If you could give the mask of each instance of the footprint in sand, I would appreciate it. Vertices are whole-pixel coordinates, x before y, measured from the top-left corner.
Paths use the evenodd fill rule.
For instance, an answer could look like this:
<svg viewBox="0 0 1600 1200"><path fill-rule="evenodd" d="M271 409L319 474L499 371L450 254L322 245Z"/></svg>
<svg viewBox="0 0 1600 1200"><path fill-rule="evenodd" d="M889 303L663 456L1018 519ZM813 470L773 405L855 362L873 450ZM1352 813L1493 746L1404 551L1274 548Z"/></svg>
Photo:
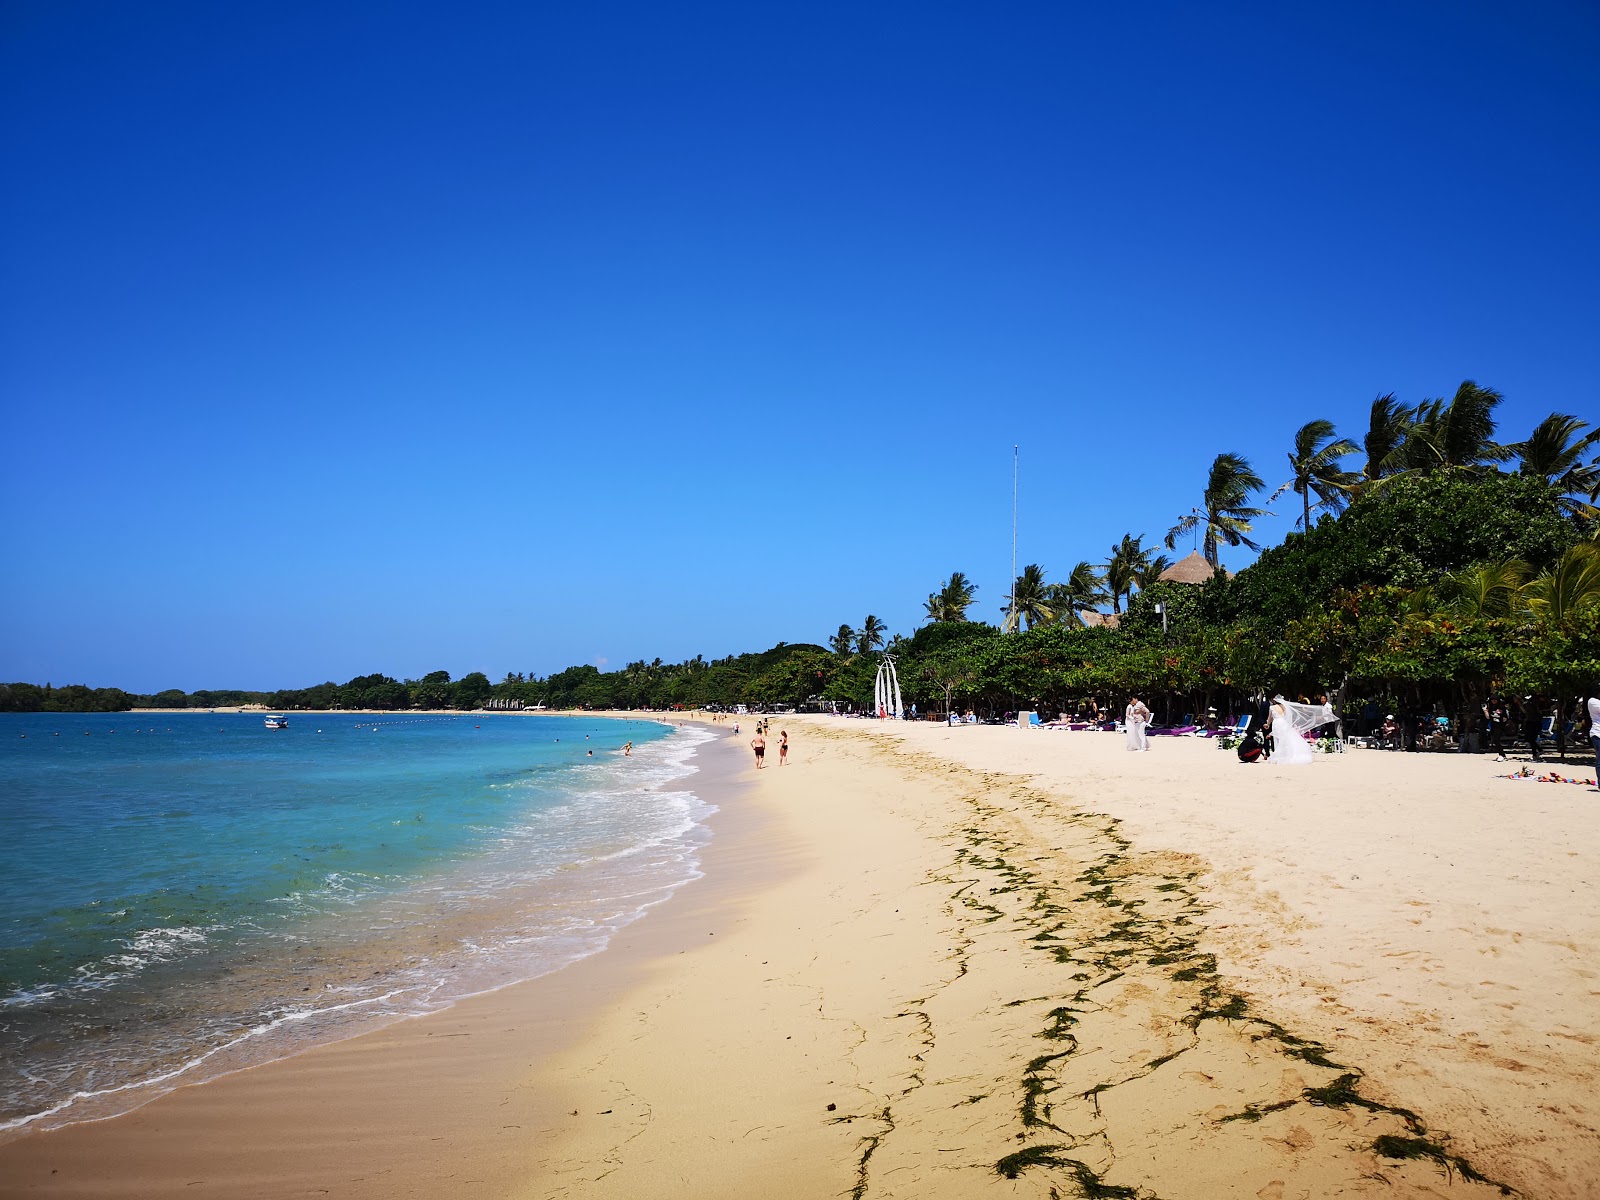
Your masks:
<svg viewBox="0 0 1600 1200"><path fill-rule="evenodd" d="M1315 1139L1308 1129L1298 1125L1291 1127L1287 1134L1281 1139L1265 1139L1268 1143L1281 1147L1289 1154L1308 1149L1315 1145Z"/></svg>

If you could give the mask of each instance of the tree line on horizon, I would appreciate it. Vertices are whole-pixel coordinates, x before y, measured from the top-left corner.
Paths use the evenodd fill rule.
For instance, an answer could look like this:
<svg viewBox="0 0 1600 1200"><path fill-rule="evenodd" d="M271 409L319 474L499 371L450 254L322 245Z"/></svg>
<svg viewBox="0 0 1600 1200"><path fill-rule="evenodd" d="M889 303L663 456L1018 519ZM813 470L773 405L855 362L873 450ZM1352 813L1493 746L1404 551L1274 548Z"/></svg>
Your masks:
<svg viewBox="0 0 1600 1200"><path fill-rule="evenodd" d="M1130 531L1111 547L1105 561L1080 560L1056 583L1039 563L1027 565L1014 581L999 625L969 619L978 587L954 571L925 600L925 623L909 635L892 637L877 615L838 628L825 645L781 643L767 651L673 663L640 660L610 673L585 664L549 675L508 674L496 684L479 671L454 681L442 670L412 681L377 675L277 692L166 692L140 697L116 690L0 685L0 710L102 711L116 706L206 707L255 702L279 708L476 708L488 703L562 708L649 708L826 703L868 707L881 650L895 655L905 699L923 709L1064 708L1088 696L1113 699L1134 693L1183 711L1233 705L1269 689L1377 697L1414 706L1468 707L1495 687L1567 698L1600 678L1600 432L1570 414L1552 413L1520 443L1495 442L1498 392L1467 380L1453 396L1404 406L1391 393L1373 400L1363 440L1342 439L1330 420L1309 420L1292 437L1286 479L1266 500L1293 493L1300 516L1282 544L1264 550L1250 537L1266 483L1246 458L1229 452L1215 456L1193 509L1177 515L1162 542L1169 551L1187 534L1196 537L1211 575L1197 584L1161 580L1173 559ZM1220 568L1223 545L1258 550L1258 560L1232 577Z"/></svg>

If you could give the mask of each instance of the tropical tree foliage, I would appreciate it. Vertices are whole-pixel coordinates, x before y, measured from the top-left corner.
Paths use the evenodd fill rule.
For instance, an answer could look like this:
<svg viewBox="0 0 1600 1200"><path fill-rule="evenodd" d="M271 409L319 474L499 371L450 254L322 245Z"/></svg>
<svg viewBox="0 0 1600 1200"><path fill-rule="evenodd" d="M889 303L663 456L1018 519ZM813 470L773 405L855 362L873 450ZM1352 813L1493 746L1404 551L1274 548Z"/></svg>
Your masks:
<svg viewBox="0 0 1600 1200"><path fill-rule="evenodd" d="M1255 551L1261 548L1247 536L1254 520L1269 513L1264 509L1249 506L1247 502L1251 494L1262 489L1264 484L1244 457L1224 452L1216 457L1210 470L1200 506L1179 520L1166 535L1165 543L1168 549L1175 549L1177 539L1197 527L1203 531L1202 554L1215 570L1220 564L1219 549L1223 542L1230 546L1243 545Z"/></svg>
<svg viewBox="0 0 1600 1200"><path fill-rule="evenodd" d="M1523 585L1520 595L1529 608L1548 629L1565 633L1572 632L1593 621L1600 610L1600 549L1593 543L1572 545L1547 571Z"/></svg>
<svg viewBox="0 0 1600 1200"><path fill-rule="evenodd" d="M1070 626L1080 627L1084 624L1082 613L1096 608L1108 598L1099 574L1091 563L1081 559L1072 569L1065 582L1051 585L1049 598L1058 620Z"/></svg>
<svg viewBox="0 0 1600 1200"><path fill-rule="evenodd" d="M1027 629L1055 620L1056 613L1051 586L1046 583L1043 568L1037 564L1028 564L1015 581L1011 593L1006 599L1006 614L1004 626L1006 632L1014 632L1020 623Z"/></svg>
<svg viewBox="0 0 1600 1200"><path fill-rule="evenodd" d="M1134 573L1134 578L1138 587L1142 590L1159 581L1162 575L1174 565L1174 559L1169 555L1163 553L1148 555Z"/></svg>
<svg viewBox="0 0 1600 1200"><path fill-rule="evenodd" d="M884 646L886 626L874 615L869 614L856 632L856 650L859 655L866 655Z"/></svg>
<svg viewBox="0 0 1600 1200"><path fill-rule="evenodd" d="M1539 477L1553 486L1560 495L1559 505L1572 515L1594 515L1593 501L1600 498L1600 457L1588 458L1600 444L1600 428L1583 434L1589 423L1568 414L1553 413L1537 425L1528 439L1509 447L1519 460L1519 474Z"/></svg>
<svg viewBox="0 0 1600 1200"><path fill-rule="evenodd" d="M962 572L956 571L942 583L938 591L930 594L925 606L928 619L934 621L962 622L967 620L967 612L974 602L977 588Z"/></svg>
<svg viewBox="0 0 1600 1200"><path fill-rule="evenodd" d="M1442 470L1465 470L1480 472L1493 469L1493 464L1507 461L1513 455L1511 451L1493 440L1496 428L1494 412L1503 399L1501 393L1468 380L1463 382L1449 402L1441 398L1423 401L1410 414L1400 445L1391 457L1400 471L1428 472Z"/></svg>
<svg viewBox="0 0 1600 1200"><path fill-rule="evenodd" d="M1312 507L1337 513L1345 507L1360 477L1339 468L1342 458L1357 452L1358 446L1346 439L1336 439L1333 422L1323 419L1316 419L1305 424L1296 432L1293 449L1287 454L1292 475L1269 499L1269 504L1286 491L1292 491L1302 498L1303 512L1299 527L1310 529ZM1313 495L1318 502L1312 506Z"/></svg>
<svg viewBox="0 0 1600 1200"><path fill-rule="evenodd" d="M1368 431L1363 441L1366 463L1360 475L1360 486L1370 485L1397 469L1397 453L1404 440L1406 429L1410 422L1411 410L1397 399L1392 392L1376 397L1371 404Z"/></svg>
<svg viewBox="0 0 1600 1200"><path fill-rule="evenodd" d="M1124 534L1120 541L1112 546L1105 570L1104 580L1115 612L1120 612L1122 599L1131 599L1134 588L1144 586L1152 559L1150 551L1143 546L1143 535Z"/></svg>

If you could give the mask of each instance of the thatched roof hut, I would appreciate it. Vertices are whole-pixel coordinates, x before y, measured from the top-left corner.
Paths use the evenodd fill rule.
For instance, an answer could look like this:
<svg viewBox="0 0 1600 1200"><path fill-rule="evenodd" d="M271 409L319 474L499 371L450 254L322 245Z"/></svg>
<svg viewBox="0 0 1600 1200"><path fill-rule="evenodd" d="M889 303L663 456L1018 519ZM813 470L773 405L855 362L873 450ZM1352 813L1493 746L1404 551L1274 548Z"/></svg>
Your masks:
<svg viewBox="0 0 1600 1200"><path fill-rule="evenodd" d="M1175 582L1187 584L1203 584L1213 577L1213 568L1199 552L1193 550L1190 554L1163 572L1158 578L1163 582ZM1232 578L1232 572L1224 572L1227 577Z"/></svg>

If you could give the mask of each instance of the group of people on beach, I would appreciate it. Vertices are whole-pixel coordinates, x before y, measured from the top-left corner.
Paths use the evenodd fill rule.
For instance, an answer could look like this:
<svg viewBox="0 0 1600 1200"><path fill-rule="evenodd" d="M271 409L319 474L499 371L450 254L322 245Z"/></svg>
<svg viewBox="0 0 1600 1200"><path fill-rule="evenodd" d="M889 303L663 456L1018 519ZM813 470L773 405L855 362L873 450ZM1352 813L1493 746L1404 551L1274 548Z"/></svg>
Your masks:
<svg viewBox="0 0 1600 1200"><path fill-rule="evenodd" d="M1587 705L1596 696L1554 697L1536 694L1517 697L1494 692L1480 702L1471 701L1450 713L1444 705L1400 706L1387 713L1376 701L1367 702L1357 723L1358 733L1382 749L1409 752L1454 749L1467 754L1492 753L1502 762L1520 742L1534 762L1541 761L1548 748L1564 759L1569 743L1594 737L1594 722Z"/></svg>
<svg viewBox="0 0 1600 1200"><path fill-rule="evenodd" d="M766 747L766 740L770 723L765 717L757 722L755 735L750 744L753 750L757 769L764 769L764 762ZM778 749L780 766L786 765L788 746L788 738L786 730L780 730Z"/></svg>
<svg viewBox="0 0 1600 1200"><path fill-rule="evenodd" d="M1264 760L1275 763L1303 764L1312 761L1312 750L1306 737L1327 726L1334 726L1338 719L1325 695L1318 695L1313 703L1303 698L1293 702L1280 694L1273 697L1257 736L1265 753ZM1124 712L1124 730L1127 750L1134 752L1149 751L1148 728L1152 719L1151 711L1138 696L1132 696ZM1208 714L1207 733L1216 733L1217 725L1214 710ZM1253 761L1262 756L1259 749L1254 757L1241 754L1243 761Z"/></svg>

